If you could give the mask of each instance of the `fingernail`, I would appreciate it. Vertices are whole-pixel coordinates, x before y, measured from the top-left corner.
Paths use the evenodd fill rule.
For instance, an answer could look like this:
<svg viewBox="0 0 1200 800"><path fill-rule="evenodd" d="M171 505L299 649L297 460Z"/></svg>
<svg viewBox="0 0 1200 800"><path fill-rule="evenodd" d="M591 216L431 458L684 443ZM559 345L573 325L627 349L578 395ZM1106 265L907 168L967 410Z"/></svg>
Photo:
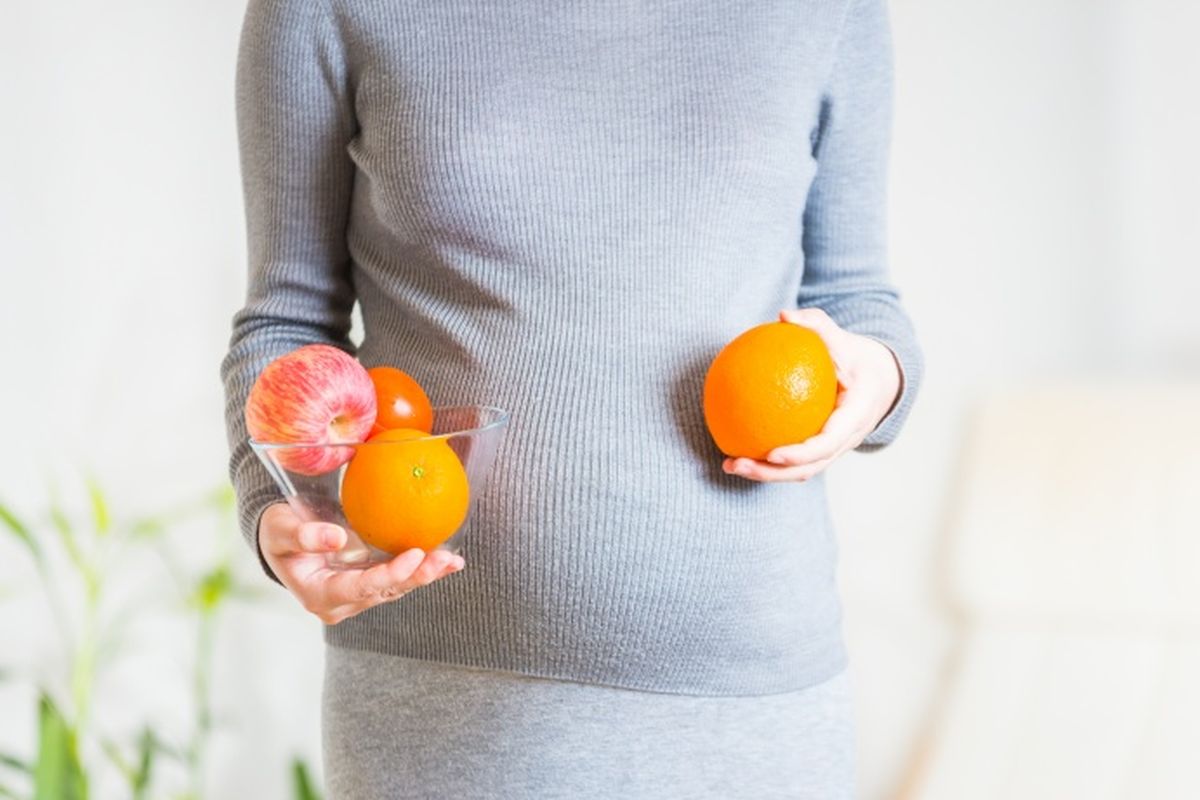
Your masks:
<svg viewBox="0 0 1200 800"><path fill-rule="evenodd" d="M465 565L465 561L461 558L457 558L452 560L450 564L450 568L454 573L463 569Z"/></svg>
<svg viewBox="0 0 1200 800"><path fill-rule="evenodd" d="M770 463L774 464L781 465L785 463L785 459L778 453L773 452L768 454L766 460Z"/></svg>
<svg viewBox="0 0 1200 800"><path fill-rule="evenodd" d="M338 545L338 529L329 525L321 527L321 540L324 547L333 548Z"/></svg>

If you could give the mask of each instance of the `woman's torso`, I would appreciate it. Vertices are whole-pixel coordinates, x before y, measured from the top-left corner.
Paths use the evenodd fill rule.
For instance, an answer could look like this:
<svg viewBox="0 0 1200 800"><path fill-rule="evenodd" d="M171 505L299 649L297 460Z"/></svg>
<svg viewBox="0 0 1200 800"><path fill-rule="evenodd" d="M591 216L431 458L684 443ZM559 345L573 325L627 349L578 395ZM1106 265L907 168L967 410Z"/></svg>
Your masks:
<svg viewBox="0 0 1200 800"><path fill-rule="evenodd" d="M357 169L347 235L364 324L363 363L396 365L416 376L437 404L488 403L511 411L509 430L487 488L478 495L464 542L464 572L329 629L331 642L385 652L629 687L716 694L785 690L817 682L844 667L835 579L836 552L822 482L766 484L726 475L704 425L700 399L706 365L729 338L793 305L803 270L801 219L815 167L810 148L842 4L763 2L736 8L721 3L505 4L404 3L337 6L350 58L359 131L348 149Z"/></svg>

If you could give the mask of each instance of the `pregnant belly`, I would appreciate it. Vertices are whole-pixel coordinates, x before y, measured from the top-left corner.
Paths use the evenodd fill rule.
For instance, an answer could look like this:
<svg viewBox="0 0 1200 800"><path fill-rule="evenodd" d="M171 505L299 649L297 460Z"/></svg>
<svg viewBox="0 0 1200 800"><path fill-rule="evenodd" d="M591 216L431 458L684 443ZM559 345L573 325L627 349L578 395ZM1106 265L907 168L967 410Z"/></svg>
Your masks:
<svg viewBox="0 0 1200 800"><path fill-rule="evenodd" d="M438 660L628 686L653 686L664 669L691 676L672 681L718 692L733 686L799 686L806 664L826 669L836 657L839 611L835 580L836 550L821 478L805 483L758 483L721 472L721 455L706 434L699 402L705 359L656 359L653 353L625 361L575 363L568 353L550 349L526 354L541 360L524 372L510 361L506 373L442 362L423 365L439 378L442 399L500 405L512 414L487 485L477 490L462 541L466 570L339 625L334 640Z"/></svg>

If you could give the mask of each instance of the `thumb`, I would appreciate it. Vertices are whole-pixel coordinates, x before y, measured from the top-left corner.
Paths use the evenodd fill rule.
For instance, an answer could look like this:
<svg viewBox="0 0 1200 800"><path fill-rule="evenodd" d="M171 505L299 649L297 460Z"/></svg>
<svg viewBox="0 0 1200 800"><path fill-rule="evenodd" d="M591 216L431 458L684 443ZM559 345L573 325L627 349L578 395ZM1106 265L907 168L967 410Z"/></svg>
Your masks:
<svg viewBox="0 0 1200 800"><path fill-rule="evenodd" d="M780 311L780 320L809 328L816 332L826 343L831 345L835 343L843 331L825 311L816 307L794 309L785 309Z"/></svg>
<svg viewBox="0 0 1200 800"><path fill-rule="evenodd" d="M297 548L300 552L321 553L339 550L345 545L347 538L346 531L340 526L332 523L317 521L304 522L298 526L296 540Z"/></svg>
<svg viewBox="0 0 1200 800"><path fill-rule="evenodd" d="M259 544L264 554L273 557L287 556L307 552L322 552L339 548L344 542L346 533L339 526L318 521L304 521L286 502L269 506L260 519Z"/></svg>

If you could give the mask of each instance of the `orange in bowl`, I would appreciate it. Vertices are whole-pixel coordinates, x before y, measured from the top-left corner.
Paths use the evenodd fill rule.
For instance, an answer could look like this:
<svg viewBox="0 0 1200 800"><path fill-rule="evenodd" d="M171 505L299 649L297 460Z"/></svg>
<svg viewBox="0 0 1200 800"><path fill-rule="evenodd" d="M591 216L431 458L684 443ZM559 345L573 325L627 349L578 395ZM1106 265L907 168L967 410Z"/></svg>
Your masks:
<svg viewBox="0 0 1200 800"><path fill-rule="evenodd" d="M377 433L357 448L342 477L341 498L346 520L365 542L379 549L393 554L415 547L432 550L452 536L466 519L469 503L469 481L462 462L444 438L430 438L428 433L412 428L394 428Z"/></svg>
<svg viewBox="0 0 1200 800"><path fill-rule="evenodd" d="M423 388L412 376L396 367L382 365L366 370L375 388L377 413L374 424L369 435L373 435L383 430L398 428L414 428L429 433L433 428L433 412L431 402Z"/></svg>

